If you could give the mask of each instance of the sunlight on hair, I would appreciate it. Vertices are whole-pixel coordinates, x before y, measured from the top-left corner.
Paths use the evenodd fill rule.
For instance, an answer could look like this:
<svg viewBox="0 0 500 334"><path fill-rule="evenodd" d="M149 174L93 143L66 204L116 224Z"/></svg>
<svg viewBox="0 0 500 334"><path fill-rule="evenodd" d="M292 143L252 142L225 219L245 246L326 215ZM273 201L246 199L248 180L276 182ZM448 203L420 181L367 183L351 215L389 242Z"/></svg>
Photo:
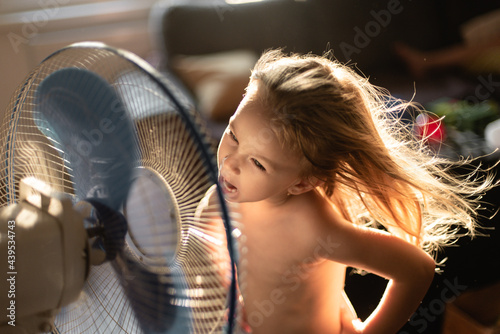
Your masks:
<svg viewBox="0 0 500 334"><path fill-rule="evenodd" d="M479 168L461 176L451 173L454 168L468 166L473 160L467 158L456 162L437 155L429 144L430 136L437 136L440 142L445 133L435 128L442 119L426 122L421 136L416 135L417 114L429 115L421 105L412 101L404 101L392 96L387 89L372 85L367 77L359 73L354 66L347 66L325 56L291 54L286 56L280 49L268 51L260 58L252 72L252 80L258 80L263 104L267 105L278 128L278 139L289 149L302 155L309 163L307 172L322 180L322 193L339 208L344 218L360 224L377 228L381 226L396 235L419 246L432 255L445 246L455 243L459 237L478 235L475 221L482 194L493 186L493 176L488 170L483 177ZM316 97L329 95L336 98L320 99Z"/></svg>

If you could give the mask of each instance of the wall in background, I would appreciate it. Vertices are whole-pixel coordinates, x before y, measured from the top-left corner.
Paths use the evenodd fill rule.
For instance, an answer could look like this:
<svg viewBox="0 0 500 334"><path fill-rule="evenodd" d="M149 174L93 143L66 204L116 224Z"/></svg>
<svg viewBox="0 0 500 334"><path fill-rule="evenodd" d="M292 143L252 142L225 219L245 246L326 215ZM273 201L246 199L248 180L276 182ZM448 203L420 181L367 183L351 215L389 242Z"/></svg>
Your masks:
<svg viewBox="0 0 500 334"><path fill-rule="evenodd" d="M12 2L2 0L0 7L0 107L1 120L13 93L29 72L51 53L63 47L76 42L87 41L100 41L110 45L128 50L144 58L148 57L152 50L152 39L148 27L148 20L151 8L155 0L29 0L16 0Z"/></svg>

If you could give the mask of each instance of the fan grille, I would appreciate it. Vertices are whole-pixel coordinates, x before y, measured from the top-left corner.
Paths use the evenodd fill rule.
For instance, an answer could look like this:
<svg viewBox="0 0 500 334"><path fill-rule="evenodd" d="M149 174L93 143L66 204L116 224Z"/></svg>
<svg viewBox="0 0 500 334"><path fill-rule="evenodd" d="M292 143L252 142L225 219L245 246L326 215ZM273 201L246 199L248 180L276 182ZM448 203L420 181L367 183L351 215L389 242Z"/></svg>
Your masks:
<svg viewBox="0 0 500 334"><path fill-rule="evenodd" d="M57 134L51 134L50 129L39 129L43 123L35 98L36 89L46 77L58 70L70 67L82 68L97 74L111 85L120 98L135 126L135 146L131 147L136 178L133 182L123 211L126 218L131 219L125 248L117 259L91 268L88 280L78 301L63 308L56 319L57 330L62 333L137 333L142 331L154 333L221 333L227 319L227 302L231 277L231 261L227 247L225 226L222 219L220 203L214 203L207 209L214 214L199 216L197 209L210 187L214 185L215 178L209 167L212 163L202 153L206 145L193 135L193 129L186 124L185 117L160 85L165 85L189 112L189 116L200 127L199 121L188 99L176 87L176 83L164 77L162 82L153 79L137 60L121 51L98 45L78 45L63 49L50 56L34 69L13 96L0 129L1 159L0 164L0 207L17 202L20 179L33 176L48 184L55 190L71 196L75 203L82 200L78 194L74 168L58 142Z"/></svg>

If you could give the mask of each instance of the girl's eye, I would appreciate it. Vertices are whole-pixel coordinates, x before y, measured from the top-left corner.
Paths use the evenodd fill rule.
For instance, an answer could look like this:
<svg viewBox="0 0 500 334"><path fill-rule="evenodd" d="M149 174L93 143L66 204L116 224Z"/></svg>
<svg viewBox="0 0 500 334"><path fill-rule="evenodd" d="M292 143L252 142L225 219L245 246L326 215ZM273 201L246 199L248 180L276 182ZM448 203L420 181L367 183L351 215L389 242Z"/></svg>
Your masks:
<svg viewBox="0 0 500 334"><path fill-rule="evenodd" d="M236 137L232 131L230 130L229 129L229 134L232 139L237 143L238 143L238 141Z"/></svg>
<svg viewBox="0 0 500 334"><path fill-rule="evenodd" d="M260 163L258 160L254 159L252 159L252 160L256 167L263 171L266 171L265 167L261 164Z"/></svg>

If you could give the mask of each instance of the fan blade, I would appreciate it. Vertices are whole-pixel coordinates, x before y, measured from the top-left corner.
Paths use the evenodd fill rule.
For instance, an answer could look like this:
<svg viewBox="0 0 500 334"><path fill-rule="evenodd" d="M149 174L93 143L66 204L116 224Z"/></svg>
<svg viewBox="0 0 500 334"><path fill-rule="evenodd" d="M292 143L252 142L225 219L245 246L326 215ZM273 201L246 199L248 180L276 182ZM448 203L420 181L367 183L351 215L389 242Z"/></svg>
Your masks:
<svg viewBox="0 0 500 334"><path fill-rule="evenodd" d="M132 123L120 98L109 83L91 71L79 68L68 67L56 71L45 78L38 87L36 94L36 102L40 115L36 119L37 126L41 132L54 141L54 145L61 153L72 173L76 196L80 199L92 198L106 205L112 209L118 210L125 199L130 186L136 143Z"/></svg>

